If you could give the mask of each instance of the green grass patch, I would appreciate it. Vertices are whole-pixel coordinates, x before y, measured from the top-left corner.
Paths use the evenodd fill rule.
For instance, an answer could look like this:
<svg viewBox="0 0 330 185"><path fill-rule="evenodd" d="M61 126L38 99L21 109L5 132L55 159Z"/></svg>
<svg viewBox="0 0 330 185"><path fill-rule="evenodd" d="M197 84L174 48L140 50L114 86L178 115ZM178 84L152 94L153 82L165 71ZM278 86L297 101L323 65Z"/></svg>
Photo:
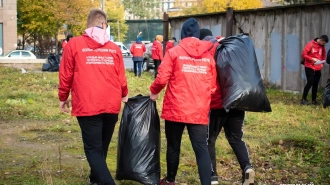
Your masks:
<svg viewBox="0 0 330 185"><path fill-rule="evenodd" d="M87 184L89 169L84 153L79 125L76 119L68 114L61 113L59 109L59 102L57 97L58 73L45 73L29 71L23 75L19 69L0 66L0 184L22 184L26 185L39 184L62 184L72 185ZM256 183L261 184L307 184L313 182L313 184L328 184L330 180L330 109L324 109L320 106L301 106L299 102L302 94L284 92L272 87L268 87L267 92L273 111L269 113L260 113L246 112L243 138L248 147L252 164L256 171ZM239 184L241 177L241 171L235 156L222 131L216 143L217 161L217 167L221 184ZM180 163L177 178L178 183L193 185L199 183L196 161L187 132L186 130L182 138ZM144 72L141 79L136 77L131 71L127 71L129 95L134 96L140 94L149 96L149 87L154 79L152 73ZM115 177L116 168L119 121L116 126L112 141L110 145L107 161L111 174ZM166 176L166 141L164 131L164 121L161 119L161 176ZM161 113L164 91L162 91L157 102L157 110ZM118 181L117 184L128 185L140 184L132 181ZM322 89L317 100L321 101Z"/></svg>

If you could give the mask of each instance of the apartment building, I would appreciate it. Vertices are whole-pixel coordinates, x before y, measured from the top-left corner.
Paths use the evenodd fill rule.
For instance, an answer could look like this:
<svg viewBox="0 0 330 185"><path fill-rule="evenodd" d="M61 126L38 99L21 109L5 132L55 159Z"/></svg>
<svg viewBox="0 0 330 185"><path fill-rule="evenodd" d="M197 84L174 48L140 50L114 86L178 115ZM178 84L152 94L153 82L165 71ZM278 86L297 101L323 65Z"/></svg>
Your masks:
<svg viewBox="0 0 330 185"><path fill-rule="evenodd" d="M12 50L16 49L17 45L17 1L15 0L0 0L0 56L2 56Z"/></svg>

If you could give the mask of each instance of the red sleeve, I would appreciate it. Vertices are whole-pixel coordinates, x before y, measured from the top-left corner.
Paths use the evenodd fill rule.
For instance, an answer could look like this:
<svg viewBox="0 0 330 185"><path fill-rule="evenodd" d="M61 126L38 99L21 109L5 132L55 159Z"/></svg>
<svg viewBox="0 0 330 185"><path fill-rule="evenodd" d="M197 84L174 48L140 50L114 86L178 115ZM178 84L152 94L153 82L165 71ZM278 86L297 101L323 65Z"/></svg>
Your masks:
<svg viewBox="0 0 330 185"><path fill-rule="evenodd" d="M154 94L157 94L165 87L169 80L171 76L173 69L173 62L170 56L170 54L171 53L167 52L161 64L158 68L158 73L156 78L150 87L150 91Z"/></svg>
<svg viewBox="0 0 330 185"><path fill-rule="evenodd" d="M142 49L143 47L143 52L146 52L146 48L144 44L143 43Z"/></svg>
<svg viewBox="0 0 330 185"><path fill-rule="evenodd" d="M64 101L68 99L71 88L72 87L73 77L75 65L73 54L72 42L71 42L67 44L65 51L60 63L59 75L59 79L58 96L60 101Z"/></svg>
<svg viewBox="0 0 330 185"><path fill-rule="evenodd" d="M310 51L311 51L313 43L312 45L312 41L308 43L307 43L302 52L302 57L307 60L312 60L312 57L309 56Z"/></svg>
<svg viewBox="0 0 330 185"><path fill-rule="evenodd" d="M118 70L119 78L121 86L122 92L122 97L125 97L128 93L127 79L126 77L124 64L123 57L120 50L118 48L117 52L119 52L119 56L118 54L119 60L119 65Z"/></svg>
<svg viewBox="0 0 330 185"><path fill-rule="evenodd" d="M160 42L158 45L158 51L159 57L161 61L163 60L163 56L162 45Z"/></svg>
<svg viewBox="0 0 330 185"><path fill-rule="evenodd" d="M211 80L211 94L214 94L216 92L217 86L216 84L217 74L215 61L212 57L211 60L211 64L210 62L211 67L211 71L212 75Z"/></svg>
<svg viewBox="0 0 330 185"><path fill-rule="evenodd" d="M134 49L135 43L133 43L130 49L130 52L133 56L134 54Z"/></svg>

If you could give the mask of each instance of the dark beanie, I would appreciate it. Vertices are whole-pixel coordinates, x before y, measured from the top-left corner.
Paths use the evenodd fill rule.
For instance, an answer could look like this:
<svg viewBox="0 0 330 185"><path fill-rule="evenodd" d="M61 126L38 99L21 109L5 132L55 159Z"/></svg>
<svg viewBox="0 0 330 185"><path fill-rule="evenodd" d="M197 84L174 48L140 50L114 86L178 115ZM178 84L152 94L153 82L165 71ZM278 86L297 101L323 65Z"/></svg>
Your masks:
<svg viewBox="0 0 330 185"><path fill-rule="evenodd" d="M194 37L199 38L200 34L200 31L199 24L196 19L192 18L188 18L190 19L186 20L182 26L181 35L181 39L183 39L187 37Z"/></svg>
<svg viewBox="0 0 330 185"><path fill-rule="evenodd" d="M211 31L210 30L206 28L202 28L201 30L200 28L200 34L199 39L202 40L207 36L213 36Z"/></svg>

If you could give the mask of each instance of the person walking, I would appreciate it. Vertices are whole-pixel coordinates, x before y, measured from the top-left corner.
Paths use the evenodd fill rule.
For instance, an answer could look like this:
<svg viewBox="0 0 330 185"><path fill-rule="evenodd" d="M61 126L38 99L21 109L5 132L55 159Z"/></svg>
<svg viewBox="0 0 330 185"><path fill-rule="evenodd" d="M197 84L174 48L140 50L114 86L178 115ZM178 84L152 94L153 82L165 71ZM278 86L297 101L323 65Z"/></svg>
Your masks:
<svg viewBox="0 0 330 185"><path fill-rule="evenodd" d="M63 53L66 46L70 39L74 37L70 34L69 33L64 41L63 39L62 46L62 53Z"/></svg>
<svg viewBox="0 0 330 185"><path fill-rule="evenodd" d="M130 53L131 52L133 56L132 59L134 63L134 75L140 77L141 77L142 68L142 64L144 57L144 52L146 51L146 47L145 46L142 42L142 38L140 37L138 37L136 42L133 43L130 49Z"/></svg>
<svg viewBox="0 0 330 185"><path fill-rule="evenodd" d="M215 82L216 74L215 63L213 58L208 51L212 47L212 43L199 40L199 23L193 17L184 22L181 32L181 43L168 51L159 67L158 74L156 78L149 88L151 92L150 97L153 101L157 99L160 91L167 85L163 103L162 113L161 117L165 120L165 132L167 143L166 159L167 165L167 176L160 181L158 185L174 185L179 163L180 149L182 134L185 127L187 128L192 146L195 153L201 185L211 185L211 162L207 147L207 127L209 120L208 115L210 107L211 94L215 89Z"/></svg>
<svg viewBox="0 0 330 185"><path fill-rule="evenodd" d="M210 108L210 118L208 132L208 149L210 156L212 165L211 180L211 184L219 184L218 178L216 156L216 150L215 148L216 140L220 133L222 128L224 128L226 138L234 152L239 163L242 171L242 185L249 185L254 183L255 172L252 167L249 156L248 150L245 143L242 139L243 134L243 130L242 130L244 122L245 112L240 110L231 110L228 112L225 111L222 105L222 101L220 84L218 78L216 78L216 90L214 94L212 94ZM200 35L199 39L212 42L214 46L213 48L209 50L210 53L213 57L215 55L216 49L223 37L219 36L216 38L214 38L212 32L208 29L204 28L200 30Z"/></svg>
<svg viewBox="0 0 330 185"><path fill-rule="evenodd" d="M329 40L327 35L323 35L318 38L316 38L313 40L307 43L302 52L302 56L305 60L304 59L305 72L307 79L307 84L305 85L302 98L300 102L301 105L308 105L311 103L307 101L307 96L310 89L311 87L312 89L312 104L315 105L319 105L319 102L317 102L317 94L318 86L321 76L321 70L323 66L323 63L319 64L315 64L316 62L321 61L326 59L326 56L325 45L328 41Z"/></svg>
<svg viewBox="0 0 330 185"><path fill-rule="evenodd" d="M157 35L155 40L154 41L151 49L152 51L152 59L154 60L155 70L155 79L158 73L158 68L163 58L163 51L162 47L163 37L162 35Z"/></svg>
<svg viewBox="0 0 330 185"><path fill-rule="evenodd" d="M128 98L128 91L124 65L121 51L116 44L110 41L109 37L106 31L107 26L106 22L107 20L105 12L99 9L92 9L89 13L87 20L87 28L82 35L71 39L66 46L60 67L58 93L60 109L65 113L69 112L70 102L68 98L71 91L72 104L72 108L71 112L72 116L76 116L82 133L82 138L85 154L91 170L89 176L90 184L109 185L114 185L115 183L110 173L106 163L106 159L110 143L121 106L121 102L127 102Z"/></svg>

